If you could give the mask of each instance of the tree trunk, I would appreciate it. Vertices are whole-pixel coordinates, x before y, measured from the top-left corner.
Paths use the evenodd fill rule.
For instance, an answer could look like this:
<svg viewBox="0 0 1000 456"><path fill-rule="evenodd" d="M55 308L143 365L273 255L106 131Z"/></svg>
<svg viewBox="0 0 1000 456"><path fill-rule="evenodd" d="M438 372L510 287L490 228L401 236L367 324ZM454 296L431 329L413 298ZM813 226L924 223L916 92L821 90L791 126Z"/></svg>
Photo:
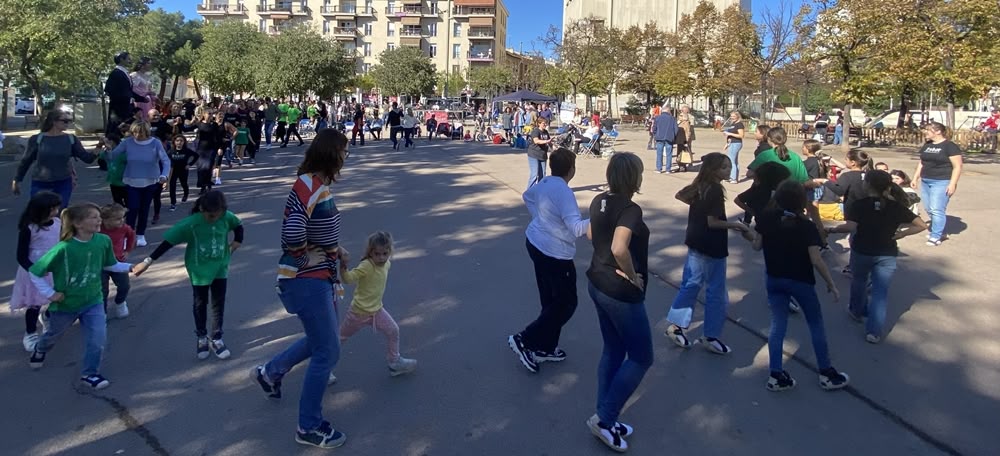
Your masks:
<svg viewBox="0 0 1000 456"><path fill-rule="evenodd" d="M851 126L851 117L850 113L852 108L852 103L846 103L844 107L844 117L843 132L842 134L844 139L841 144L841 150L846 153L851 147L849 139L849 134Z"/></svg>
<svg viewBox="0 0 1000 456"><path fill-rule="evenodd" d="M158 94L158 98L161 103L164 99L166 88L166 83L167 75L160 73L160 88Z"/></svg>
<svg viewBox="0 0 1000 456"><path fill-rule="evenodd" d="M946 85L946 125L950 132L954 132L955 128L955 114L956 92L955 85L949 81Z"/></svg>
<svg viewBox="0 0 1000 456"><path fill-rule="evenodd" d="M107 136L108 125L107 121L108 123L107 102L106 95L102 92L100 96L101 107L103 130Z"/></svg>
<svg viewBox="0 0 1000 456"><path fill-rule="evenodd" d="M900 98L900 106L898 112L898 116L896 128L900 129L904 128L905 115L909 112L912 101L913 93L913 87L909 84L905 84L902 90Z"/></svg>
<svg viewBox="0 0 1000 456"><path fill-rule="evenodd" d="M179 81L179 76L175 75L172 84L171 95L170 99L172 101L176 100L176 94L177 88Z"/></svg>
<svg viewBox="0 0 1000 456"><path fill-rule="evenodd" d="M201 90L198 82L196 78L192 76L192 81L196 95L195 99L198 100L202 99Z"/></svg>
<svg viewBox="0 0 1000 456"><path fill-rule="evenodd" d="M8 114L8 106L9 86L10 80L2 80L0 83L2 83L2 100L0 100L0 130L7 130ZM16 107L16 101L15 104Z"/></svg>

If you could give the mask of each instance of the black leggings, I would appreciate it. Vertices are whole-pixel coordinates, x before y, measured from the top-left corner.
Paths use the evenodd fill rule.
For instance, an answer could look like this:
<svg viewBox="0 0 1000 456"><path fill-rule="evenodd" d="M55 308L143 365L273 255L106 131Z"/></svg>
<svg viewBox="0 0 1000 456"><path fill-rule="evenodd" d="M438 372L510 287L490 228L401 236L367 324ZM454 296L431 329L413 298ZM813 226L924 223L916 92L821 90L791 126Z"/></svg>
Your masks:
<svg viewBox="0 0 1000 456"><path fill-rule="evenodd" d="M154 217L158 217L161 211L162 205L162 199L163 185L157 182L152 201L153 211Z"/></svg>
<svg viewBox="0 0 1000 456"><path fill-rule="evenodd" d="M38 330L38 321L41 309L38 307L27 307L25 314L25 328L27 334L35 334ZM49 312L47 309L45 313L48 318Z"/></svg>
<svg viewBox="0 0 1000 456"><path fill-rule="evenodd" d="M298 131L298 123L290 123L287 128L287 130L282 143L283 146L287 145L290 138L294 135L298 140L300 144L304 142L303 141Z"/></svg>
<svg viewBox="0 0 1000 456"><path fill-rule="evenodd" d="M209 304L209 296L211 293L211 302L213 320L212 331L212 339L221 339L223 333L222 329L227 283L227 279L215 279L210 285L196 286L192 285L194 299L193 312L196 329L196 336L200 338L208 336L207 326L207 315Z"/></svg>
<svg viewBox="0 0 1000 456"><path fill-rule="evenodd" d="M176 205L176 195L177 183L180 182L183 192L183 199L186 200L189 195L189 187L188 182L189 172L188 167L185 166L181 167L175 167L172 169L171 178L169 186L170 205Z"/></svg>

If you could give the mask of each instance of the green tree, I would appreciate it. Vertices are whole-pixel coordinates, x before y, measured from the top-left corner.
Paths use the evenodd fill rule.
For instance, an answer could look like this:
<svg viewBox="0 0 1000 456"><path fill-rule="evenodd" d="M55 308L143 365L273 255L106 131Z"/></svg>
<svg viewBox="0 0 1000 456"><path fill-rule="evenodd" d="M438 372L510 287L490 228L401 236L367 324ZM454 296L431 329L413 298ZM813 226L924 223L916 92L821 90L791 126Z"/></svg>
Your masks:
<svg viewBox="0 0 1000 456"><path fill-rule="evenodd" d="M265 36L261 34L251 25L233 20L205 26L202 31L204 39L192 68L193 75L208 85L213 92L220 94L234 94L251 93L255 91L255 79L261 72L250 70L261 66L260 57L261 49L264 45ZM304 57L304 53L295 53Z"/></svg>
<svg viewBox="0 0 1000 456"><path fill-rule="evenodd" d="M146 0L0 0L0 47L17 68L19 78L32 89L35 99L36 111L40 112L43 86L51 82L61 85L62 81L48 81L45 74L57 74L63 63L51 57L57 52L65 54L77 54L73 49L84 49L100 38L91 34L108 24L124 20L147 11ZM109 60L113 50L108 48L100 60Z"/></svg>
<svg viewBox="0 0 1000 456"><path fill-rule="evenodd" d="M193 70L194 62L197 60L198 50L203 41L201 29L204 22L196 21L188 21L184 26L187 40L183 46L175 51L170 72L174 77L172 84L170 99L176 99L176 93L180 77L188 77L193 75ZM196 93L198 88L197 80L194 80Z"/></svg>
<svg viewBox="0 0 1000 456"><path fill-rule="evenodd" d="M132 18L127 24L129 42L127 48L136 57L144 56L152 59L155 71L159 81L158 97L162 100L165 95L167 84L171 77L177 75L176 70L186 62L177 60L186 57L182 54L178 57L178 53L193 39L190 33L191 27L186 25L183 14L179 13L169 13L161 9L151 10L146 14Z"/></svg>
<svg viewBox="0 0 1000 456"><path fill-rule="evenodd" d="M357 75L351 78L345 87L352 87L356 88L363 93L369 93L373 88L377 86L376 82L373 77L369 74L364 74L360 75Z"/></svg>
<svg viewBox="0 0 1000 456"><path fill-rule="evenodd" d="M654 91L661 96L676 99L681 99L694 93L696 85L696 69L692 64L692 62L675 56L665 58L653 76Z"/></svg>
<svg viewBox="0 0 1000 456"><path fill-rule="evenodd" d="M547 66L541 76L541 82L538 90L540 93L552 96L563 97L571 93L572 89L565 74L565 70L558 66Z"/></svg>
<svg viewBox="0 0 1000 456"><path fill-rule="evenodd" d="M583 20L569 25L563 33L552 25L542 39L553 51L557 58L557 64L571 89L574 101L586 83L588 89L593 89L593 84L598 83L598 75L601 70L600 66L606 62L607 54L601 47L607 43L607 32L601 21L592 18ZM589 96L600 94L602 90L596 91L588 90L584 93Z"/></svg>
<svg viewBox="0 0 1000 456"><path fill-rule="evenodd" d="M492 65L491 66L477 67L469 71L469 85L471 89L481 94L486 94L487 98L492 98L506 91L513 86L513 72L508 68Z"/></svg>
<svg viewBox="0 0 1000 456"><path fill-rule="evenodd" d="M632 26L625 33L631 36L638 44L633 58L622 62L629 66L626 74L620 85L621 89L645 95L645 101L647 105L657 98L654 79L666 58L675 54L673 44L677 38L660 30L653 20L642 26Z"/></svg>
<svg viewBox="0 0 1000 456"><path fill-rule="evenodd" d="M430 59L420 49L407 46L402 46L395 49L383 51L379 57L379 64L372 68L370 73L384 94L389 94L419 96L433 93L436 76L436 68Z"/></svg>
<svg viewBox="0 0 1000 456"><path fill-rule="evenodd" d="M260 71L255 72L256 80L255 88L258 93L274 96L280 96L313 92L324 98L331 97L345 88L353 74L353 65L345 65L346 52L338 43L324 38L307 25L283 30L281 34L267 38L259 49L258 64ZM296 48L296 52L288 51Z"/></svg>
<svg viewBox="0 0 1000 456"><path fill-rule="evenodd" d="M437 92L443 96L451 96L454 94L459 93L466 87L467 83L460 73L437 72L435 84Z"/></svg>

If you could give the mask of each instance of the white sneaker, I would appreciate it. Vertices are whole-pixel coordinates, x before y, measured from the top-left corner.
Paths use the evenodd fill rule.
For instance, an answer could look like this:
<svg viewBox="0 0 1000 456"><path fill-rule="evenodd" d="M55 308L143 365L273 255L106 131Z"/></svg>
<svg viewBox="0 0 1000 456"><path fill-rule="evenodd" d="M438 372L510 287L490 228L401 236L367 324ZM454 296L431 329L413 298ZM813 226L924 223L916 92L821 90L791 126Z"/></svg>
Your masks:
<svg viewBox="0 0 1000 456"><path fill-rule="evenodd" d="M139 247L143 247L148 245L144 235L138 235L136 241L136 245Z"/></svg>
<svg viewBox="0 0 1000 456"><path fill-rule="evenodd" d="M389 363L388 367L390 371L390 375L394 377L412 372L416 369L417 363L416 359L410 359L401 357L394 362Z"/></svg>
<svg viewBox="0 0 1000 456"><path fill-rule="evenodd" d="M127 302L123 302L123 303L115 305L116 316L120 319L125 318L129 316L129 310L127 306Z"/></svg>
<svg viewBox="0 0 1000 456"><path fill-rule="evenodd" d="M332 385L336 383L337 381L338 380L336 376L331 372L328 378L328 385Z"/></svg>
<svg viewBox="0 0 1000 456"><path fill-rule="evenodd" d="M38 341L40 337L38 333L26 333L22 340L24 348L26 352L33 352Z"/></svg>
<svg viewBox="0 0 1000 456"><path fill-rule="evenodd" d="M218 178L218 176L215 180L213 185L221 185L222 183L221 178Z"/></svg>

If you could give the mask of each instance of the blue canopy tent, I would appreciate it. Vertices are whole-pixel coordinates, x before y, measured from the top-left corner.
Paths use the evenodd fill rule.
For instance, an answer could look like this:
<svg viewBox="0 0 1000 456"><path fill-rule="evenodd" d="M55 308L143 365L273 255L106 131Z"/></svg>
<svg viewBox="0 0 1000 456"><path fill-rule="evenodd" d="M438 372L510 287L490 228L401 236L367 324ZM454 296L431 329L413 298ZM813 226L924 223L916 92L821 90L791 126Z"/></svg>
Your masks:
<svg viewBox="0 0 1000 456"><path fill-rule="evenodd" d="M520 90L515 92L493 98L493 102L522 102L526 101L531 102L548 102L553 103L559 100L555 97L549 96L526 90Z"/></svg>

